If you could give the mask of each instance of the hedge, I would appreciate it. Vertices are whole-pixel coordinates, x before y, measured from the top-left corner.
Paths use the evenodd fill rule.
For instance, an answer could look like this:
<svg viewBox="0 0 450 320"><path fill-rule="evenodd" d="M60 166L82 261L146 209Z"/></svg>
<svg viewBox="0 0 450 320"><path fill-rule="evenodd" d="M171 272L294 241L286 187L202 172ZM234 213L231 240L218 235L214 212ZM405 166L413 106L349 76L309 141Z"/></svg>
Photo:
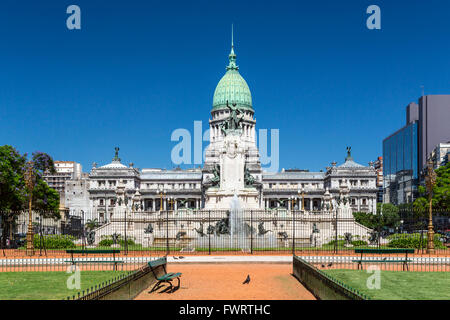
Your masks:
<svg viewBox="0 0 450 320"><path fill-rule="evenodd" d="M398 234L393 234L388 237L389 242L387 246L394 248L413 248L417 249L427 247L427 235L428 234L424 233L422 239L420 233L404 234L400 234L396 233ZM442 249L446 248L440 239L442 235L434 234L434 242L435 248Z"/></svg>
<svg viewBox="0 0 450 320"><path fill-rule="evenodd" d="M43 238L43 243L46 249L59 249L74 248L76 247L74 243L75 238L73 236L67 235L44 235ZM34 247L34 248L39 249L41 249L41 245L42 243L40 235L36 234L33 239Z"/></svg>

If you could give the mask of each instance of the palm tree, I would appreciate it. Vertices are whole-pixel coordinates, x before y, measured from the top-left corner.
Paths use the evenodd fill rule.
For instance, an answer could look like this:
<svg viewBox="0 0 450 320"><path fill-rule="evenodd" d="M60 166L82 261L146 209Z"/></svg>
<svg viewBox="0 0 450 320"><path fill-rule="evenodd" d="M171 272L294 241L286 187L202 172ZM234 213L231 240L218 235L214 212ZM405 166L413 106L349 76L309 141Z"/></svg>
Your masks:
<svg viewBox="0 0 450 320"><path fill-rule="evenodd" d="M98 219L96 218L94 219L88 219L85 225L86 229L88 229L90 231L98 227L99 226Z"/></svg>

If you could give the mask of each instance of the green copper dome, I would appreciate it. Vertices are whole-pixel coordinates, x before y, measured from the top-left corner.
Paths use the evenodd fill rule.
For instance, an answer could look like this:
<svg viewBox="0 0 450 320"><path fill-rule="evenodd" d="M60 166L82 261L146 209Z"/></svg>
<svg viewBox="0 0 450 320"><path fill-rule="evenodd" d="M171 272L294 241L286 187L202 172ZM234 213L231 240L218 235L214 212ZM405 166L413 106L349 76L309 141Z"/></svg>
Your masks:
<svg viewBox="0 0 450 320"><path fill-rule="evenodd" d="M234 46L232 45L231 51L229 57L229 64L226 69L227 71L218 84L215 90L213 100L213 111L226 108L227 101L231 104L236 104L239 108L253 111L251 93L248 85L244 78L240 74L238 70L239 68L236 64L236 56L234 52Z"/></svg>

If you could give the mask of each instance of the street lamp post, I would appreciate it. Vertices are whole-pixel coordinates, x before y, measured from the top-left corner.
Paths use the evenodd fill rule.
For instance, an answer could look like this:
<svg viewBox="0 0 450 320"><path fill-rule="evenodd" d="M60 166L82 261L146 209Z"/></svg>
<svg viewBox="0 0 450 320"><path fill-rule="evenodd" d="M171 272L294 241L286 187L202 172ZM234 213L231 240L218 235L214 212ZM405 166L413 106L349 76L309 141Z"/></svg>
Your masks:
<svg viewBox="0 0 450 320"><path fill-rule="evenodd" d="M128 196L125 190L124 197L125 210L124 221L124 226L125 246L125 255L129 254L128 253L128 248L127 231L128 226L127 223L128 205Z"/></svg>
<svg viewBox="0 0 450 320"><path fill-rule="evenodd" d="M174 198L172 197L170 197L168 201L169 208L167 209L170 210L174 211Z"/></svg>
<svg viewBox="0 0 450 320"><path fill-rule="evenodd" d="M164 197L166 193L164 189L164 187L160 188L158 188L158 192L160 196L160 212L163 211L163 203Z"/></svg>
<svg viewBox="0 0 450 320"><path fill-rule="evenodd" d="M432 198L433 188L436 183L436 174L433 169L433 164L431 160L429 160L428 163L427 174L425 178L426 185L428 193L429 207L429 220L428 224L427 243L427 254L434 253L434 236L432 216Z"/></svg>
<svg viewBox="0 0 450 320"><path fill-rule="evenodd" d="M168 212L166 209L166 257L169 253L169 223L168 216ZM158 188L158 192L160 196L160 215L162 214L163 204L163 200L165 193L164 186L160 188Z"/></svg>
<svg viewBox="0 0 450 320"><path fill-rule="evenodd" d="M33 231L32 222L32 193L34 188L35 178L33 171L33 162L29 161L27 164L27 166L25 174L25 178L26 186L28 190L29 194L29 219L27 235L26 237L27 241L26 253L29 257L30 256L34 255Z"/></svg>

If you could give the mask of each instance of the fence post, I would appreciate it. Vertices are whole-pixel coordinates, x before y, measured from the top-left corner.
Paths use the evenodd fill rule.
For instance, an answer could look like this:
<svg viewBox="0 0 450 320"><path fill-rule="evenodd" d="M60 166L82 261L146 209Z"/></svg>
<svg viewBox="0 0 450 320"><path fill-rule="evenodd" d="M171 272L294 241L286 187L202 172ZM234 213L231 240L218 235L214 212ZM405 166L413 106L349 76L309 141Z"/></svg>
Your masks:
<svg viewBox="0 0 450 320"><path fill-rule="evenodd" d="M124 231L125 239L125 255L129 254L128 253L128 249L127 232L127 209L125 209L125 217L124 221L125 227Z"/></svg>
<svg viewBox="0 0 450 320"><path fill-rule="evenodd" d="M168 214L168 210L166 210L166 254L168 257L169 253L169 225Z"/></svg>
<svg viewBox="0 0 450 320"><path fill-rule="evenodd" d="M253 224L253 210L250 210L250 237L251 235L250 241L251 239L250 246L250 251L252 255L253 253L253 230L252 232ZM245 232L244 233L245 235Z"/></svg>
<svg viewBox="0 0 450 320"><path fill-rule="evenodd" d="M292 255L295 255L295 220L294 215L291 209L292 219L292 236L293 240L292 241Z"/></svg>
<svg viewBox="0 0 450 320"><path fill-rule="evenodd" d="M338 208L336 208L335 213L335 236L334 251L336 255L338 252Z"/></svg>
<svg viewBox="0 0 450 320"><path fill-rule="evenodd" d="M208 234L208 251L210 256L211 254L211 235L209 231L208 233L208 229L212 229L210 228L211 224L211 219L210 215L211 211L210 209L208 212L208 226L207 230Z"/></svg>

